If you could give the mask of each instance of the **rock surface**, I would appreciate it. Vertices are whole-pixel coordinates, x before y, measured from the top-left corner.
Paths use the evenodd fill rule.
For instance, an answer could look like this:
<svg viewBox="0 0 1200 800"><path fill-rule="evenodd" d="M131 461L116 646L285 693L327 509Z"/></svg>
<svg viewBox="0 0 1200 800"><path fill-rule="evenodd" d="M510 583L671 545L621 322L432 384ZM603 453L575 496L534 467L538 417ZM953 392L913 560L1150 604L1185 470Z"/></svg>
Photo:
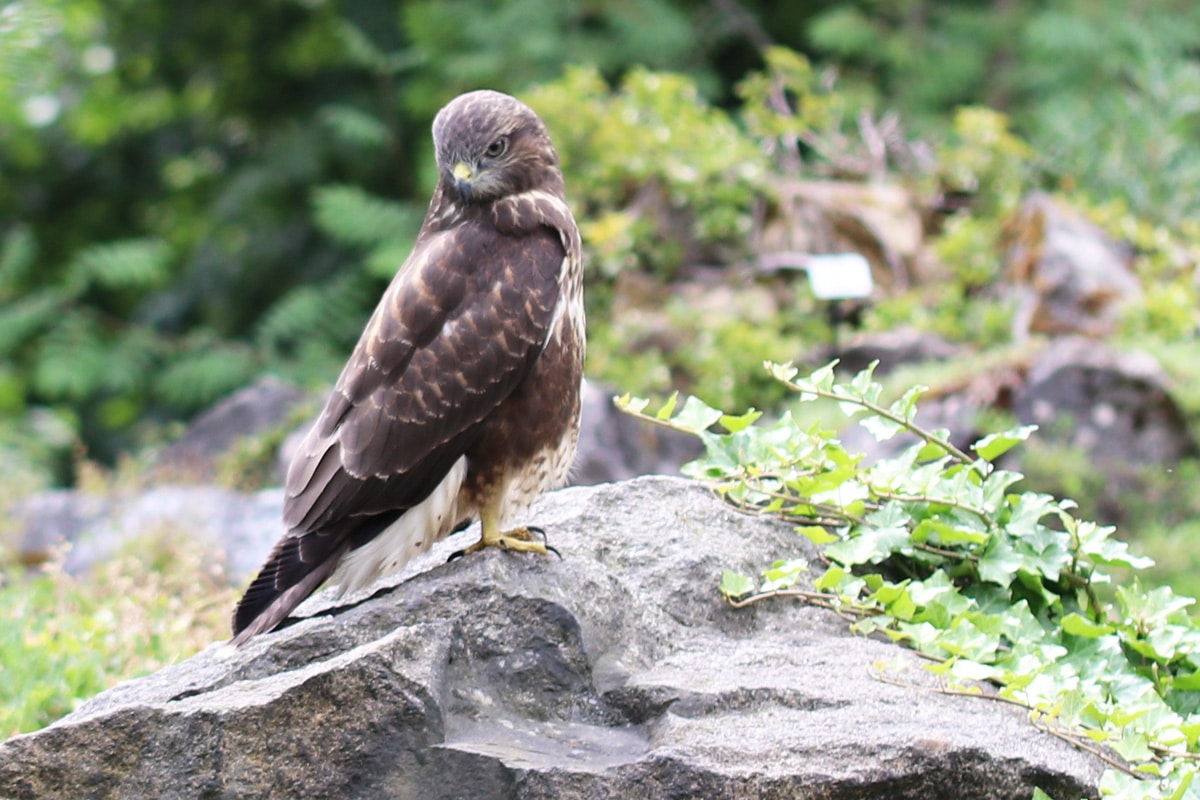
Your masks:
<svg viewBox="0 0 1200 800"><path fill-rule="evenodd" d="M1131 464L1175 464L1185 457L1194 457L1200 452L1183 411L1168 392L1168 379L1158 362L1147 353L1119 351L1082 337L1066 337L1052 341L1031 366L1024 384L1015 391L1013 409L1022 423L1039 425L1043 436L1078 447L1093 457L1099 469L1106 470Z"/></svg>
<svg viewBox="0 0 1200 800"><path fill-rule="evenodd" d="M700 440L694 436L647 424L618 410L613 403L613 397L619 393L607 386L586 381L582 397L582 419L578 451L571 474L571 485L590 485L627 479L645 474L678 474L682 464L698 457L703 450Z"/></svg>
<svg viewBox="0 0 1200 800"><path fill-rule="evenodd" d="M256 573L274 542L283 532L281 490L264 490L250 495L216 486L157 486L140 493L120 493L102 496L80 491L59 490L37 494L16 504L12 512L20 532L18 551L21 562L32 564L50 559L57 548L67 548L63 568L73 574L81 573L111 556L130 543L149 536L182 536L225 556L225 569L231 580L241 581Z"/></svg>
<svg viewBox="0 0 1200 800"><path fill-rule="evenodd" d="M319 407L313 398L297 387L270 375L264 375L252 384L226 397L192 420L184 434L161 451L155 461L153 473L157 482L179 482L202 483L211 481L218 471L219 462L244 440L265 435L277 430L301 407L313 406L314 415Z"/></svg>
<svg viewBox="0 0 1200 800"><path fill-rule="evenodd" d="M254 798L275 797L588 799L595 798L1027 798L1035 785L1059 798L1095 797L1101 763L1028 725L1020 711L994 702L935 694L918 658L892 644L848 635L844 622L829 612L783 601L734 611L715 591L722 568L754 573L773 558L807 551L789 526L735 513L692 482L658 477L553 493L533 513L565 558L539 558L492 551L443 564L440 559L477 534L469 529L433 551L434 568L395 577L366 597L319 595L301 608L301 621L235 651L219 643L179 665L118 685L51 727L0 744L0 798ZM910 685L881 682L871 675L882 667Z"/></svg>
<svg viewBox="0 0 1200 800"><path fill-rule="evenodd" d="M1019 307L1013 323L1014 335L1020 341L1032 333L1069 334L1103 337L1115 332L1122 309L1142 296L1141 285L1131 266L1132 249L1114 240L1062 200L1041 192L1035 192L1026 198L1011 225L1005 271L1018 292Z"/></svg>

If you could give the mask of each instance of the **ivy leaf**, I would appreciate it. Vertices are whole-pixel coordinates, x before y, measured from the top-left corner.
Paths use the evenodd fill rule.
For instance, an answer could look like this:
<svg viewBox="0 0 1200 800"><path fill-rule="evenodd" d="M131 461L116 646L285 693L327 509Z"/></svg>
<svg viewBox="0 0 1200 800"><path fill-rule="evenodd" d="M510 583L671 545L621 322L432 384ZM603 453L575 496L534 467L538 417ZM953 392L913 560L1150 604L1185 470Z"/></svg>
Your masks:
<svg viewBox="0 0 1200 800"><path fill-rule="evenodd" d="M846 574L846 570L841 567L835 565L830 567L820 576L814 582L815 588L823 592L831 592L837 590Z"/></svg>
<svg viewBox="0 0 1200 800"><path fill-rule="evenodd" d="M751 578L725 569L722 575L720 590L723 595L730 599L737 599L753 593L756 587L755 581Z"/></svg>
<svg viewBox="0 0 1200 800"><path fill-rule="evenodd" d="M1065 616L1060 623L1065 633L1086 638L1097 638L1110 634L1116 629L1112 626L1095 623L1074 612Z"/></svg>
<svg viewBox="0 0 1200 800"><path fill-rule="evenodd" d="M661 421L669 419L674 412L677 404L679 393L674 391L661 408L654 414L655 418Z"/></svg>
<svg viewBox="0 0 1200 800"><path fill-rule="evenodd" d="M909 543L909 535L905 528L868 528L862 529L856 536L826 546L824 553L828 558L845 566L879 562Z"/></svg>
<svg viewBox="0 0 1200 800"><path fill-rule="evenodd" d="M1025 563L1023 558L1004 537L996 536L991 539L977 563L977 568L981 580L1003 586L1009 586L1015 576L1018 569Z"/></svg>
<svg viewBox="0 0 1200 800"><path fill-rule="evenodd" d="M814 525L808 526L797 526L796 532L808 538L813 544L820 545L829 543L839 541L839 537L823 527Z"/></svg>
<svg viewBox="0 0 1200 800"><path fill-rule="evenodd" d="M1147 592L1136 582L1131 586L1118 586L1116 593L1119 606L1126 619L1139 628L1146 629L1159 624L1164 624L1196 602L1194 598L1183 596L1176 596L1170 586L1159 587Z"/></svg>
<svg viewBox="0 0 1200 800"><path fill-rule="evenodd" d="M982 459L991 462L1012 448L1028 439L1031 434L1037 430L1037 425L1025 425L1002 432L990 434L975 442L972 448Z"/></svg>
<svg viewBox="0 0 1200 800"><path fill-rule="evenodd" d="M649 399L634 397L627 393L613 399L614 405L621 411L634 415L641 415L644 410L649 404Z"/></svg>
<svg viewBox="0 0 1200 800"><path fill-rule="evenodd" d="M889 419L878 416L869 416L859 420L859 425L868 431L876 440L881 442L890 440L898 433L904 430L904 426ZM861 406L851 406L856 411L862 411Z"/></svg>
<svg viewBox="0 0 1200 800"><path fill-rule="evenodd" d="M751 409L742 415L723 414L719 420L721 426L731 433L737 433L742 431L754 424L762 416L762 412Z"/></svg>
<svg viewBox="0 0 1200 800"><path fill-rule="evenodd" d="M679 427L696 432L706 430L721 419L723 415L721 411L714 409L693 396L689 396L686 400L683 407L673 421Z"/></svg>
<svg viewBox="0 0 1200 800"><path fill-rule="evenodd" d="M944 544L955 544L959 543L982 544L988 541L989 535L982 532L967 530L933 519L926 519L921 521L914 530L912 536L914 541L922 542L927 541L931 534L935 534L939 543Z"/></svg>
<svg viewBox="0 0 1200 800"><path fill-rule="evenodd" d="M1108 746L1128 762L1136 762L1152 759L1153 754L1148 745L1146 737L1143 733L1130 732L1119 740L1109 742Z"/></svg>
<svg viewBox="0 0 1200 800"><path fill-rule="evenodd" d="M762 573L764 580L758 591L766 592L790 588L795 585L801 574L807 570L808 562L804 559L792 559L790 560L778 560L769 568Z"/></svg>

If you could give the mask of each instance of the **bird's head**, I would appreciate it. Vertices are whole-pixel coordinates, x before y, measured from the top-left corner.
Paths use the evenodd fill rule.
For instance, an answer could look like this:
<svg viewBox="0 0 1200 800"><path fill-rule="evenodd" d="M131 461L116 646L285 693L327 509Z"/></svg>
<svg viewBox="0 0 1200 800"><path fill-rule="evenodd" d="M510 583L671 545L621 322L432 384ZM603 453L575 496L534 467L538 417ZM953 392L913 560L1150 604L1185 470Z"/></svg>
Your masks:
<svg viewBox="0 0 1200 800"><path fill-rule="evenodd" d="M534 111L511 96L493 91L481 90L460 95L444 107L433 121L433 135L440 180L447 191L452 192L465 204L485 204L507 196L537 188L561 192L561 174L558 168L558 159L544 126Z"/></svg>

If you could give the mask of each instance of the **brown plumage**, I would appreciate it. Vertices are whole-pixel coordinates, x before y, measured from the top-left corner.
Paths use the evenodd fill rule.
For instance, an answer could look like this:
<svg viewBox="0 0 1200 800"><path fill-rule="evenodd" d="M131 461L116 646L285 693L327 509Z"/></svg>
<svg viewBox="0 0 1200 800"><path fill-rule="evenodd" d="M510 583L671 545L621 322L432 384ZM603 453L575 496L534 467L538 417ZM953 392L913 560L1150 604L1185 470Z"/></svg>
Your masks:
<svg viewBox="0 0 1200 800"><path fill-rule="evenodd" d="M432 127L440 178L413 251L383 296L320 415L293 458L287 475L284 520L288 529L237 606L233 623L235 644L272 629L328 578L346 590L356 590L395 570L467 521L480 518L483 535L476 547L493 546L546 553L523 529L503 530L544 491L565 482L578 436L584 338L580 238L565 197L557 155L537 114L514 98L490 90L460 95L439 112Z"/></svg>

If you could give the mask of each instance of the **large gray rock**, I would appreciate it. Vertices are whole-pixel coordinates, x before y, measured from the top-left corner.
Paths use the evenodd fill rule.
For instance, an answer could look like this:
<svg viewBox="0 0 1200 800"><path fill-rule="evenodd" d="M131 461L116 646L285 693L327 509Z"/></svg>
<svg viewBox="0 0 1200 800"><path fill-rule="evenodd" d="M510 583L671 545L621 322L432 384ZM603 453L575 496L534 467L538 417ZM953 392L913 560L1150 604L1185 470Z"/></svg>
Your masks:
<svg viewBox="0 0 1200 800"><path fill-rule="evenodd" d="M159 536L185 537L224 556L226 571L233 581L242 581L255 573L277 538L285 531L281 520L283 496L277 489L248 494L213 486L157 486L140 493L118 493L102 496L80 491L63 490L40 493L15 504L11 512L19 531L18 556L22 563L35 564L53 557L59 549L66 549L64 568L72 574L82 573L136 541Z"/></svg>
<svg viewBox="0 0 1200 800"><path fill-rule="evenodd" d="M1024 713L1001 704L935 693L919 659L893 644L848 635L843 621L829 612L782 600L736 611L722 602L715 587L724 567L751 573L773 558L809 552L788 525L737 514L696 484L660 477L552 493L534 510L563 559L490 552L467 557L377 586L370 597L337 599L325 593L306 604L297 623L235 651L217 644L182 664L118 685L47 729L0 744L0 798L258 798L275 797L587 799L600 798L1027 798L1035 785L1060 798L1095 797L1101 763L1027 724ZM871 677L884 662L913 686L898 686ZM470 531L442 543L438 558L477 534Z"/></svg>
<svg viewBox="0 0 1200 800"><path fill-rule="evenodd" d="M299 409L312 405L314 414L318 407L315 399L299 388L271 375L262 375L254 383L227 396L196 417L181 437L164 448L158 455L153 466L154 477L159 482L183 482L202 483L211 482L218 472L220 463L244 440L280 433L281 428L288 426Z"/></svg>
<svg viewBox="0 0 1200 800"><path fill-rule="evenodd" d="M572 485L588 485L623 480L645 474L679 474L681 465L698 457L703 451L702 443L695 436L647 424L617 409L612 399L618 393L609 387L587 380L582 395L582 420L577 454L571 473Z"/></svg>
<svg viewBox="0 0 1200 800"><path fill-rule="evenodd" d="M1077 334L1100 338L1114 333L1124 307L1142 298L1142 287L1132 267L1133 250L1128 244L1115 241L1063 200L1041 192L1034 192L1027 197L1008 227L1009 247L1005 259L1005 272L1017 293L1018 307L1013 324L1014 337L1022 341L1032 333L1056 335Z"/></svg>
<svg viewBox="0 0 1200 800"><path fill-rule="evenodd" d="M1051 342L1030 367L1025 382L1014 392L1013 409L1022 423L1040 425L1043 436L1081 449L1091 455L1098 469L1123 474L1131 464L1173 464L1200 453L1184 413L1168 392L1168 379L1158 362L1147 353L1120 351L1082 337L1064 337Z"/></svg>

